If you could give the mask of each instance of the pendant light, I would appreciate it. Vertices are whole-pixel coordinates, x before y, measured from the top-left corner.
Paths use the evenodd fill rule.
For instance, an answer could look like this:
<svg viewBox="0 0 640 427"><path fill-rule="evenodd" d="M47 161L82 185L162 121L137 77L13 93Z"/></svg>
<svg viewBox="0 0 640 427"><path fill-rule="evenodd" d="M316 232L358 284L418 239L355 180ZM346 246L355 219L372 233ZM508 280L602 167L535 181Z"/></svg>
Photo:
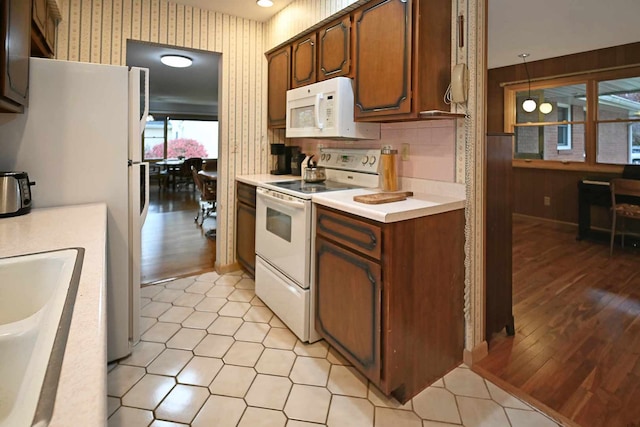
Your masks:
<svg viewBox="0 0 640 427"><path fill-rule="evenodd" d="M541 103L539 109L541 113L545 114L545 115L550 113L553 109L553 108L552 104L548 102Z"/></svg>
<svg viewBox="0 0 640 427"><path fill-rule="evenodd" d="M537 105L535 101L531 97L531 82L526 62L526 57L531 56L527 53L523 53L517 56L522 58L527 76L528 86L528 98L523 101L522 106L523 110L527 112L532 112L536 109Z"/></svg>

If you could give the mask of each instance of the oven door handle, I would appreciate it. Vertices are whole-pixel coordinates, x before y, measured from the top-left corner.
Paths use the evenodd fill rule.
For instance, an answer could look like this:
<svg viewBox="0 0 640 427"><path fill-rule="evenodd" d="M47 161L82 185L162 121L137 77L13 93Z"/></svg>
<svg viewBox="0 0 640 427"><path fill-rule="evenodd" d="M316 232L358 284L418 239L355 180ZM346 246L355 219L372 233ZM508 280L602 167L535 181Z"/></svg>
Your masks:
<svg viewBox="0 0 640 427"><path fill-rule="evenodd" d="M257 196L258 196L276 203L297 209L305 209L305 204L303 201L299 201L282 199L278 197L275 197L268 193L268 191L261 188L257 188Z"/></svg>

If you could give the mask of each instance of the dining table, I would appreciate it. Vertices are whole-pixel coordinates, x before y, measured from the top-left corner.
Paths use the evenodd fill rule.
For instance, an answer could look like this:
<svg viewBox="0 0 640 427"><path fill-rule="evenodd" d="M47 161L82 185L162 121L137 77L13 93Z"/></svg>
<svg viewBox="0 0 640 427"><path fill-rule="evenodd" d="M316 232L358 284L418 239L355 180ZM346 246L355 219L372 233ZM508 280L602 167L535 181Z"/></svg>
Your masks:
<svg viewBox="0 0 640 427"><path fill-rule="evenodd" d="M176 184L176 177L180 174L181 168L184 163L185 159L174 158L165 159L157 162L155 164L164 168L167 173L168 178L171 183L173 191L175 190Z"/></svg>

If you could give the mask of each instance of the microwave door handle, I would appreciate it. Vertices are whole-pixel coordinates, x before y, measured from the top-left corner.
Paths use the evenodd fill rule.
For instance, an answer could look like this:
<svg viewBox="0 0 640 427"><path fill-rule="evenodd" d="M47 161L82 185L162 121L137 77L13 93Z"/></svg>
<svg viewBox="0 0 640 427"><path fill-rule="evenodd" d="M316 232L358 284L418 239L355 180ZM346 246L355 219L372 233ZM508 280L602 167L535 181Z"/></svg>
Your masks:
<svg viewBox="0 0 640 427"><path fill-rule="evenodd" d="M316 124L316 128L321 129L325 128L324 127L324 123L320 121L320 102L323 98L323 93L317 93L315 99L314 109L314 113Z"/></svg>

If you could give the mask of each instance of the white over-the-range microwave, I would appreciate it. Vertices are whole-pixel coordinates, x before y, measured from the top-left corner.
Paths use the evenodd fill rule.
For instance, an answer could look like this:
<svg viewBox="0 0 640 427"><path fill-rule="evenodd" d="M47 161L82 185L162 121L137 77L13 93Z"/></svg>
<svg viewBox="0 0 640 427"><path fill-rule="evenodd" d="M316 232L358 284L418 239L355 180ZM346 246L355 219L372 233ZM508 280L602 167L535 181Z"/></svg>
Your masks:
<svg viewBox="0 0 640 427"><path fill-rule="evenodd" d="M287 91L286 100L287 107L286 116L286 138L293 138L361 139L380 139L380 123L354 122L354 96L351 78L344 77L336 77L331 79Z"/></svg>

